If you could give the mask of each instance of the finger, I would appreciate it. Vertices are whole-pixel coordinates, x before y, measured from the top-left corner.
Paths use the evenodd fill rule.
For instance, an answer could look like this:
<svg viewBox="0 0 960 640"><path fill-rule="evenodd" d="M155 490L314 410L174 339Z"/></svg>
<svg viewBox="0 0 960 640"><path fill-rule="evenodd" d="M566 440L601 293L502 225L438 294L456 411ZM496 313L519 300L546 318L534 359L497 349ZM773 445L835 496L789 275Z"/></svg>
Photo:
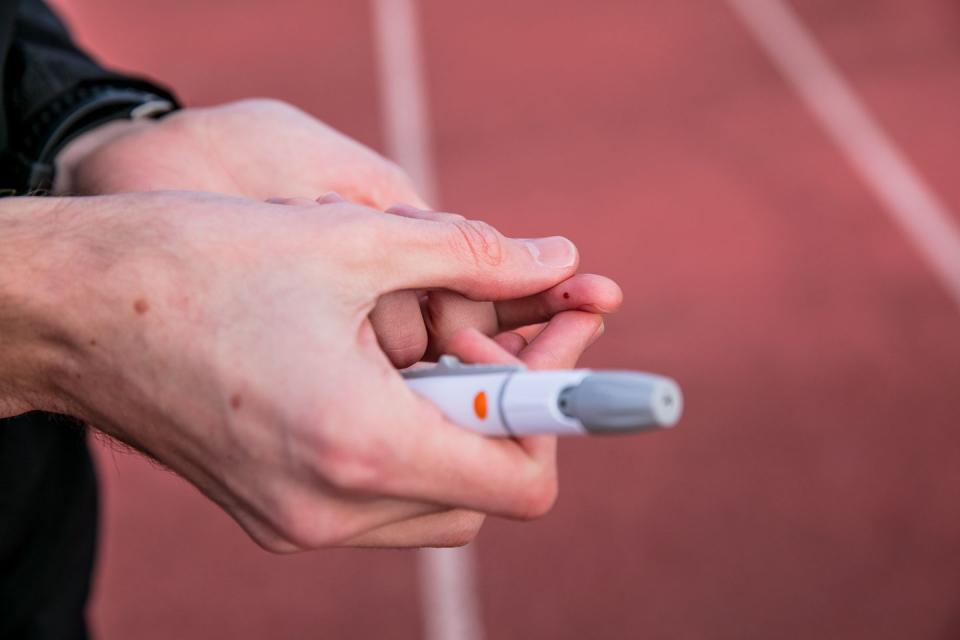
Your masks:
<svg viewBox="0 0 960 640"><path fill-rule="evenodd" d="M492 331L495 327L496 319L491 303L470 301L459 294L447 291L438 291L428 297L428 302L418 312L427 333L423 335L424 349L419 349L418 358L423 357L434 360L443 354L445 338L457 330L468 327L474 327L486 332ZM386 213L408 218L441 222L451 222L465 219L460 214L432 211L401 203L387 208ZM375 317L379 320L374 323L379 337L386 335L386 339L381 341L381 345L392 342L390 335L400 330L393 327L388 311L384 310ZM396 366L403 367L418 361L405 358L395 359L394 350L386 350ZM409 312L409 303L404 301L403 312ZM426 350L428 344L430 349Z"/></svg>
<svg viewBox="0 0 960 640"><path fill-rule="evenodd" d="M427 303L423 308L423 315L428 333L428 349L425 355L427 359L434 360L444 353L446 341L459 330L471 327L489 335L497 331L496 312L490 302L470 300L459 294L451 291L433 291L427 298ZM386 212L391 214L414 219L452 223L466 220L462 215L421 209L408 204L400 203L388 208Z"/></svg>
<svg viewBox="0 0 960 640"><path fill-rule="evenodd" d="M519 333L512 331L506 331L494 337L494 341L505 351L516 356L528 345L528 341Z"/></svg>
<svg viewBox="0 0 960 640"><path fill-rule="evenodd" d="M462 546L472 541L478 533L485 519L485 515L481 513L462 509L452 509L412 518L373 529L346 541L343 546L389 548L450 547Z"/></svg>
<svg viewBox="0 0 960 640"><path fill-rule="evenodd" d="M518 357L506 358L499 349L511 354L521 355L526 348L527 342L520 334L511 332L499 336L493 342L477 338L476 330L470 330L459 333L453 340L450 351L471 362L486 362L515 363L536 368L538 363L525 361ZM517 442L544 466L555 465L556 447L555 437L545 436L536 436L525 438L516 438ZM508 342L509 348L503 346L503 342Z"/></svg>
<svg viewBox="0 0 960 640"><path fill-rule="evenodd" d="M499 341L489 338L475 329L468 329L457 333L449 343L451 355L455 355L464 362L482 364L524 364L520 358L502 345Z"/></svg>
<svg viewBox="0 0 960 640"><path fill-rule="evenodd" d="M558 313L519 353L521 360L531 369L574 368L583 352L603 333L603 323L602 316L576 311ZM528 436L520 440L525 449L531 452L541 460L550 460L556 465L557 436Z"/></svg>
<svg viewBox="0 0 960 640"><path fill-rule="evenodd" d="M302 197L273 197L267 199L265 202L273 204L292 206L312 206L316 204L316 201L310 198Z"/></svg>
<svg viewBox="0 0 960 640"><path fill-rule="evenodd" d="M316 204L337 204L346 202L346 200L338 193L334 191L331 191L315 199Z"/></svg>
<svg viewBox="0 0 960 640"><path fill-rule="evenodd" d="M453 292L439 291L430 292L424 312L429 338L428 358L434 359L446 352L449 339L459 331L468 328L475 328L488 335L492 335L499 331L512 329L546 321L558 313L574 309L598 313L609 313L617 310L622 302L622 291L616 283L606 277L589 274L577 274L549 290L519 299L497 302L492 308L489 303L470 301Z"/></svg>
<svg viewBox="0 0 960 640"><path fill-rule="evenodd" d="M458 293L445 290L436 290L428 293L425 302L422 306L422 315L425 322L428 336L427 358L434 359L446 353L448 340L458 332L468 328L473 328L487 335L494 335L498 330L497 313L492 303L470 300Z"/></svg>
<svg viewBox="0 0 960 640"><path fill-rule="evenodd" d="M499 329L505 330L546 321L562 311L578 310L596 313L612 313L620 307L623 297L621 289L614 281L602 276L590 274L577 274L548 290L518 299L497 302L495 306Z"/></svg>
<svg viewBox="0 0 960 640"><path fill-rule="evenodd" d="M337 185L337 191L349 201L369 206L383 211L393 203L402 202L426 209L430 207L417 192L408 176L392 163L378 165L374 163L365 168L359 168L350 174L350 179Z"/></svg>
<svg viewBox="0 0 960 640"><path fill-rule="evenodd" d="M532 369L572 368L586 349L602 335L604 328L602 315L581 311L566 311L556 315L515 357L500 341L515 347L526 338L515 332L506 332L498 336L496 341L485 339L475 330L467 330L459 333L449 342L450 352L467 362L522 363Z"/></svg>
<svg viewBox="0 0 960 640"><path fill-rule="evenodd" d="M435 211L420 208L407 204L400 203L390 206L385 212L402 217L439 222L447 222L462 221L467 218L459 214Z"/></svg>
<svg viewBox="0 0 960 640"><path fill-rule="evenodd" d="M366 221L371 226L360 241L371 243L369 254L384 256L381 268L366 271L371 281L367 284L383 293L401 289L446 289L459 292L474 300L500 300L521 297L545 290L565 280L575 272L578 260L576 248L568 239L559 236L525 240L507 238L486 223L467 220L448 222L438 222L393 216L380 216Z"/></svg>
<svg viewBox="0 0 960 640"><path fill-rule="evenodd" d="M519 353L520 360L531 369L573 368L582 354L603 332L602 316L576 311L558 313ZM519 443L529 452L543 463L555 462L557 442L555 436L531 436L517 439ZM472 358L488 358L493 356L487 343L473 339L465 331L452 341L451 349ZM524 340L519 334L513 333L519 339ZM500 336L512 335L507 333Z"/></svg>
<svg viewBox="0 0 960 640"><path fill-rule="evenodd" d="M471 327L491 336L497 329L496 313L491 302L470 300L459 294L451 291L434 291L427 298L427 303L423 308L423 314L429 337L428 341L429 347L425 357L434 360L445 352L445 342L457 331ZM387 213L409 218L439 222L453 222L466 220L462 215L421 209L408 204L396 204L386 210Z"/></svg>
<svg viewBox="0 0 960 640"><path fill-rule="evenodd" d="M540 369L573 368L582 354L602 333L604 328L602 316L582 311L567 311L557 314L520 354L520 358L531 368Z"/></svg>
<svg viewBox="0 0 960 640"><path fill-rule="evenodd" d="M369 316L381 348L396 368L405 368L421 360L426 352L428 341L428 336L417 293L413 291L397 291L382 295Z"/></svg>
<svg viewBox="0 0 960 640"><path fill-rule="evenodd" d="M532 325L523 326L512 330L514 332L522 336L528 344L534 340L543 330L547 326L547 322L543 322Z"/></svg>

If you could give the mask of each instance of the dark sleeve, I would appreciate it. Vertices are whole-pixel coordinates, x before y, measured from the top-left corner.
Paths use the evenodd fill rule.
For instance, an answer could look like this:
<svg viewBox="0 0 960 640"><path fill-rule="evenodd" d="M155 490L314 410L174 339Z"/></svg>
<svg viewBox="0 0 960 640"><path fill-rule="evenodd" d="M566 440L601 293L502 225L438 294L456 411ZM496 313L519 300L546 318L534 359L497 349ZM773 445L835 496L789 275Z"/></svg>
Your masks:
<svg viewBox="0 0 960 640"><path fill-rule="evenodd" d="M14 28L14 36L8 59L7 86L7 107L11 123L24 122L35 112L61 94L84 82L109 82L126 83L126 79L101 67L75 45L63 24L44 3L37 0L18 0L18 12Z"/></svg>
<svg viewBox="0 0 960 640"><path fill-rule="evenodd" d="M0 0L6 5L16 5L16 12L7 37L2 89L4 124L0 148L14 166L4 166L4 174L14 171L20 173L17 180L30 182L28 174L52 168L52 156L71 138L92 127L112 119L129 116L132 109L151 100L164 102L171 107L176 105L176 100L167 90L143 78L114 72L101 66L75 44L63 23L41 0ZM31 166L40 163L41 168Z"/></svg>

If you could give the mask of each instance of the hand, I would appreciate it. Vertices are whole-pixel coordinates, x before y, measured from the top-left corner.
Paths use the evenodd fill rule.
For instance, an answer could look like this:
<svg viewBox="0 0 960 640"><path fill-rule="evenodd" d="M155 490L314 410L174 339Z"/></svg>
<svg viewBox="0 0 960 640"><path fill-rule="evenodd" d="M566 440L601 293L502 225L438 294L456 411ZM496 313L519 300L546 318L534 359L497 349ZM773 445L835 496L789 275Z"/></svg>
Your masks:
<svg viewBox="0 0 960 640"><path fill-rule="evenodd" d="M177 190L212 192L264 200L273 196L311 197L328 192L338 192L348 200L382 210L399 201L425 206L406 174L392 162L291 105L276 100L250 99L213 107L183 109L156 121L120 122L98 128L72 142L58 157L56 193L63 194L108 194L126 192Z"/></svg>
<svg viewBox="0 0 960 640"><path fill-rule="evenodd" d="M323 202L351 201L383 210L395 203L410 203L388 209L396 215L444 221L459 226L464 234L474 229L460 216L429 211L402 170L388 160L297 109L277 100L246 100L217 107L185 109L156 122L113 123L80 137L64 150L58 162L58 191L94 194L163 190L195 190L265 199L278 195L295 204L309 203L317 193L338 192L342 196L328 196ZM382 296L369 316L380 345L396 367L406 367L426 357L433 358L447 350L450 338L461 329L476 328L489 335L524 324L542 323L561 310L577 309L601 313L616 311L623 296L615 283L599 276L579 276L560 291L549 292L526 304L496 307L488 301L468 300L453 291L396 291ZM524 312L511 315L511 308Z"/></svg>
<svg viewBox="0 0 960 640"><path fill-rule="evenodd" d="M205 195L163 193L59 201L44 234L45 249L26 270L44 296L57 295L42 326L50 338L43 360L57 362L58 377L48 383L50 401L35 408L55 408L78 416L148 453L190 481L227 511L263 546L276 552L345 544L443 544L463 541L473 530L451 528L465 515L450 508L527 518L543 514L555 501L556 477L552 438L488 439L446 422L434 407L411 392L380 350L367 317L377 298L390 291L447 288L474 299L530 301L534 292L549 290L569 278L577 266L574 248L550 239L533 252L529 243L508 239L481 223L455 224L383 215L351 204L287 207ZM521 356L534 365L571 362L600 329L598 316L571 312L557 317ZM507 356L469 331L451 346L466 359L493 361ZM68 287L61 267L72 264ZM552 265L536 261L535 256L554 258Z"/></svg>

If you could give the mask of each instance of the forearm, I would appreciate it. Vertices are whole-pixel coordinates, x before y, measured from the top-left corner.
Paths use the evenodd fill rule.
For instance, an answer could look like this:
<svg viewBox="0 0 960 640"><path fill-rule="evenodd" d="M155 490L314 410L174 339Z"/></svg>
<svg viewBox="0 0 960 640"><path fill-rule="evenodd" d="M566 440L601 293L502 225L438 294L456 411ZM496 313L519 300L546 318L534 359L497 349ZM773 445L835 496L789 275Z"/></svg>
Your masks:
<svg viewBox="0 0 960 640"><path fill-rule="evenodd" d="M69 297L69 279L75 276L75 265L70 264L70 248L64 238L57 219L72 215L70 201L51 198L5 198L0 200L0 312L0 416L5 417L36 409L63 411L66 407L59 389L72 374L72 341L67 323L71 310L63 306Z"/></svg>

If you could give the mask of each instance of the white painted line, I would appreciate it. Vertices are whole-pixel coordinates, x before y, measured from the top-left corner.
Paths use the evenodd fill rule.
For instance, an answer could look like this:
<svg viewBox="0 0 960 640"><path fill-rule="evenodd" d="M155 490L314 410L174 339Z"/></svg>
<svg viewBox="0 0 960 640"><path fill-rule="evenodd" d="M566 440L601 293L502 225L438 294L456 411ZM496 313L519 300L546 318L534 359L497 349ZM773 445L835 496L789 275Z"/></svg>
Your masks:
<svg viewBox="0 0 960 640"><path fill-rule="evenodd" d="M375 44L377 48L381 112L387 154L409 174L425 200L432 203L437 199L437 192L432 153L430 123L415 0L373 0L373 12Z"/></svg>
<svg viewBox="0 0 960 640"><path fill-rule="evenodd" d="M423 549L418 554L424 626L426 640L483 640L483 630L475 587L474 555L472 546L450 549Z"/></svg>
<svg viewBox="0 0 960 640"><path fill-rule="evenodd" d="M437 191L431 147L430 124L415 0L372 0L375 42L377 47L382 119L387 152L411 177L426 201L436 205ZM478 600L472 546L457 549L425 549L418 553L425 640L483 640L483 630Z"/></svg>
<svg viewBox="0 0 960 640"><path fill-rule="evenodd" d="M820 47L789 4L781 0L728 0L729 4L865 182L873 191L896 223L920 251L956 304L960 307L960 231L958 220L925 182L892 140L882 129Z"/></svg>

